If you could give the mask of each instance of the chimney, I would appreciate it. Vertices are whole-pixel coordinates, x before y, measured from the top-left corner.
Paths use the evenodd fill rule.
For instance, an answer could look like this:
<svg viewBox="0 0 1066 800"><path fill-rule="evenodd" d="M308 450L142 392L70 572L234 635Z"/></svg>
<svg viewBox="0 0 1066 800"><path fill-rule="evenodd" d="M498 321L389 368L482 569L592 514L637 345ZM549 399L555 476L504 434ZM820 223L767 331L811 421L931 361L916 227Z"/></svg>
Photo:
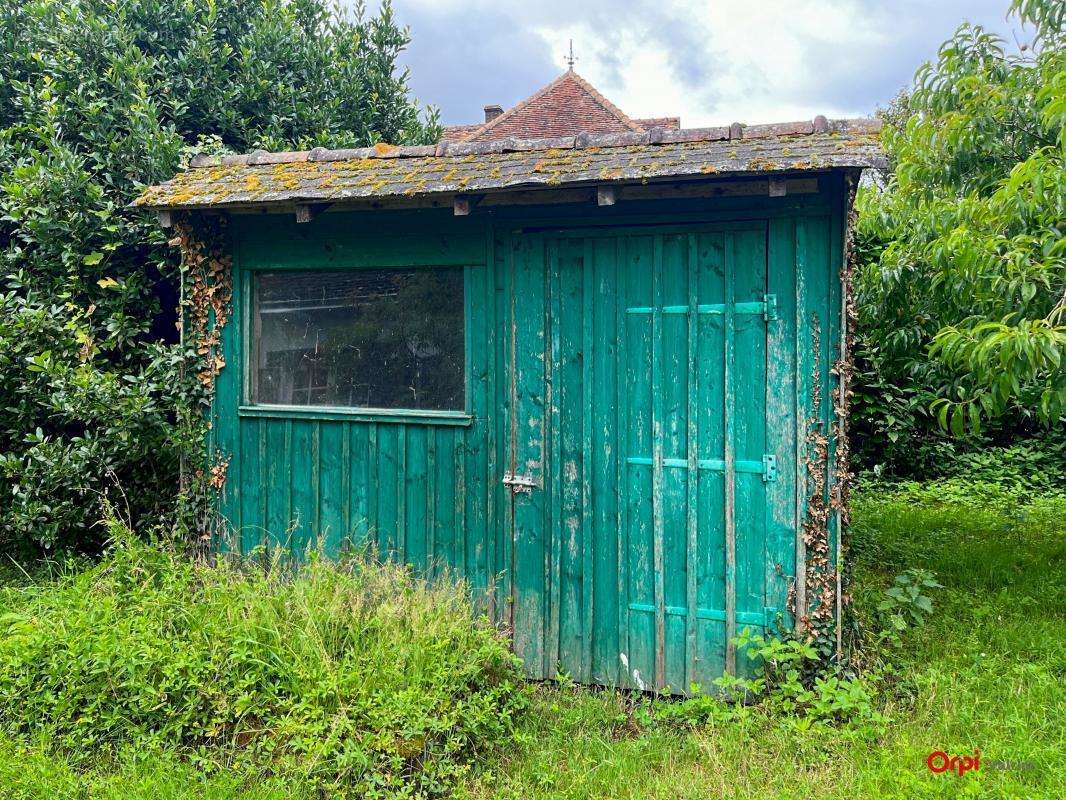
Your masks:
<svg viewBox="0 0 1066 800"><path fill-rule="evenodd" d="M500 116L503 112L502 106L496 104L484 105L484 115L485 123L490 122Z"/></svg>

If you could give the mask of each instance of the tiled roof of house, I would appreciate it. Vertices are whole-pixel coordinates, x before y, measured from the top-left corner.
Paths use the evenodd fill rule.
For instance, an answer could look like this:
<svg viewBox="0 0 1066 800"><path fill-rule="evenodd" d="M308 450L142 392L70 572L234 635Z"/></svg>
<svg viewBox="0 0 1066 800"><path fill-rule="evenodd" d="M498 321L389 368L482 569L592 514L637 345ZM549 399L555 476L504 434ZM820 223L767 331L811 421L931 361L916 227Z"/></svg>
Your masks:
<svg viewBox="0 0 1066 800"><path fill-rule="evenodd" d="M535 93L505 112L499 113L482 124L446 126L441 141L491 141L514 136L527 139L546 138L573 135L581 133L598 134L632 132L642 132L654 126L672 130L680 127L678 118L663 118L639 121L632 120L573 70L569 70ZM645 126L642 122L654 123Z"/></svg>
<svg viewBox="0 0 1066 800"><path fill-rule="evenodd" d="M317 149L309 151L195 158L187 171L162 184L148 188L133 204L142 206L177 209L295 203L327 203L470 193L485 193L528 188L652 181L666 179L884 166L885 160L878 140L879 120L827 120L821 116L811 122L691 129L570 136L531 140L510 138L493 141L406 147L384 145L350 150Z"/></svg>
<svg viewBox="0 0 1066 800"><path fill-rule="evenodd" d="M443 127L441 141L448 142L459 142L464 140L472 133L483 127L483 123L473 123L475 124L452 125Z"/></svg>
<svg viewBox="0 0 1066 800"><path fill-rule="evenodd" d="M579 133L599 134L633 132L642 132L642 128L631 120L585 80L572 70L565 72L546 86L505 112L484 124L464 140L471 142L496 140L513 136L531 139L575 135Z"/></svg>

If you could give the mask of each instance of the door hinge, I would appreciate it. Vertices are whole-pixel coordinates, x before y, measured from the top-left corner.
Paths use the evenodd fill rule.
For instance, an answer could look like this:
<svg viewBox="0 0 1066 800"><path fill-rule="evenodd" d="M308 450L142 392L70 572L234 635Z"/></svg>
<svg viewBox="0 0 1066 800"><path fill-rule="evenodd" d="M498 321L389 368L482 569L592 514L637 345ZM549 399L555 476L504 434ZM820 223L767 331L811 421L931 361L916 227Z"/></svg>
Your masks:
<svg viewBox="0 0 1066 800"><path fill-rule="evenodd" d="M503 484L511 489L512 493L516 494L521 493L530 494L536 486L534 478L530 475L520 475L508 472L504 476L502 480Z"/></svg>
<svg viewBox="0 0 1066 800"><path fill-rule="evenodd" d="M773 321L778 319L777 300L776 295L772 294L766 294L764 297L764 319L768 322Z"/></svg>
<svg viewBox="0 0 1066 800"><path fill-rule="evenodd" d="M777 471L776 456L772 455L763 455L763 471L762 476L765 483L775 482L777 478Z"/></svg>

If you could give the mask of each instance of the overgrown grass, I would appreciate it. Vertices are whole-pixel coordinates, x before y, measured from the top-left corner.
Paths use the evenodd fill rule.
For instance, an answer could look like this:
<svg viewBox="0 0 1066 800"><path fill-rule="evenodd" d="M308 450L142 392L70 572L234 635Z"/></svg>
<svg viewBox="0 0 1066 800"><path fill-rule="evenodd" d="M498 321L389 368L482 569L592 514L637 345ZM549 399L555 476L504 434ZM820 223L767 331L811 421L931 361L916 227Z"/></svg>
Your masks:
<svg viewBox="0 0 1066 800"><path fill-rule="evenodd" d="M1066 761L1062 734L1066 717L1066 500L1053 496L1007 510L975 503L916 497L909 490L890 497L882 491L854 502L855 587L860 613L868 618L894 576L916 566L934 570L945 588L936 592L936 610L928 623L905 638L897 669L902 679L877 704L886 722L864 720L837 727L817 725L805 730L790 719L754 711L713 719L696 728L653 723L636 732L627 724L627 701L619 693L541 686L520 730L523 746L498 755L486 776L474 782L471 793L480 798L791 798L795 797L944 798L1058 798L1066 796ZM983 768L965 775L930 773L924 760L935 749L962 755L981 749ZM991 769L993 760L1019 762L1014 769Z"/></svg>
<svg viewBox="0 0 1066 800"><path fill-rule="evenodd" d="M436 796L445 794L466 775L478 751L508 739L527 692L505 643L486 622L475 619L463 591L444 582L430 587L400 568L355 559L341 565L314 558L296 574L277 565L264 570L250 565L203 565L162 546L143 544L115 524L116 546L97 567L50 583L10 588L4 593L0 645L0 726L11 740L0 756L13 781L41 780L38 771L10 767L18 759L53 771L62 785L66 769L17 751L16 741L61 758L72 768L95 770L105 788L109 769L144 782L177 758L204 772L221 797L244 780L277 775L291 791L345 791L354 796Z"/></svg>
<svg viewBox="0 0 1066 800"><path fill-rule="evenodd" d="M925 626L905 635L902 648L893 655L897 677L875 702L876 710L845 724L809 723L754 707L727 714L662 713L678 704L651 700L634 716L632 699L623 693L553 685L538 685L514 732L490 727L479 747L464 745L444 771L448 779L426 789L473 798L782 798L807 797L948 798L1057 798L1066 796L1066 765L1061 736L1066 712L1066 500L1053 496L1030 498L1030 503L986 504L980 492L948 496L929 486L860 496L854 504L855 597L861 618L869 618L895 575L917 566L934 571L944 588L934 592L935 611ZM59 748L26 730L0 747L0 782L13 797L241 799L320 796L299 770L310 770L297 753L287 767L301 778L287 781L260 760L232 758L231 769L202 771L196 759L212 749L161 747L142 753L112 738L106 757L68 743ZM394 668L373 701L399 709L393 693L431 686L439 671L428 663L470 661L454 647L488 647L493 665L501 658L489 633L472 632L452 593L430 597L433 591L396 573L385 572L419 598L403 605L421 609L440 603L449 611L406 623L417 637L444 635L449 643L422 661L424 678L403 683ZM924 760L934 749L962 755L981 749L982 767L963 776L930 773ZM474 668L475 682L448 683L453 693L430 691L464 707L470 694L480 697L483 672ZM301 593L274 578L259 588L248 576L248 590L290 603ZM402 659L415 647L388 633L369 638ZM516 701L492 695L496 699L480 707L513 715ZM443 709L420 702L406 719L418 721ZM248 633L247 610L218 619ZM511 671L494 667L498 687L513 691ZM240 637L219 629L219 651L235 647ZM61 601L43 591L32 602L54 609ZM305 631L313 615L306 603L295 629ZM388 791L415 793L420 787L393 782ZM238 608L260 608L241 592ZM1013 769L993 769L992 761L1013 761ZM339 605L326 602L322 615L335 615ZM390 731L407 729L395 716Z"/></svg>

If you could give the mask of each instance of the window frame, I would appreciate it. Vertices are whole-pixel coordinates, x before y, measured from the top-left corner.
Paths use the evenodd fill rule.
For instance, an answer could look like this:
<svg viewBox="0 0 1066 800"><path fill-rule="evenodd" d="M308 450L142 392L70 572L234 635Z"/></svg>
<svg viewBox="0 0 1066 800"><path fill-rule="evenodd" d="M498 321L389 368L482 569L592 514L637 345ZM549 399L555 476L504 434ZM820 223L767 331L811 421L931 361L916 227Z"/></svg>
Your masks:
<svg viewBox="0 0 1066 800"><path fill-rule="evenodd" d="M463 275L463 408L456 410L408 409L314 405L296 405L263 403L253 400L256 363L256 340L258 329L258 318L255 307L256 278L261 274L291 273L353 272L371 270L432 270L457 266L452 264L432 265L369 264L356 266L311 266L303 267L251 266L240 269L240 292L241 340L240 344L241 392L238 416L252 418L296 419L462 426L471 425L474 419L471 407L471 264L462 265Z"/></svg>

